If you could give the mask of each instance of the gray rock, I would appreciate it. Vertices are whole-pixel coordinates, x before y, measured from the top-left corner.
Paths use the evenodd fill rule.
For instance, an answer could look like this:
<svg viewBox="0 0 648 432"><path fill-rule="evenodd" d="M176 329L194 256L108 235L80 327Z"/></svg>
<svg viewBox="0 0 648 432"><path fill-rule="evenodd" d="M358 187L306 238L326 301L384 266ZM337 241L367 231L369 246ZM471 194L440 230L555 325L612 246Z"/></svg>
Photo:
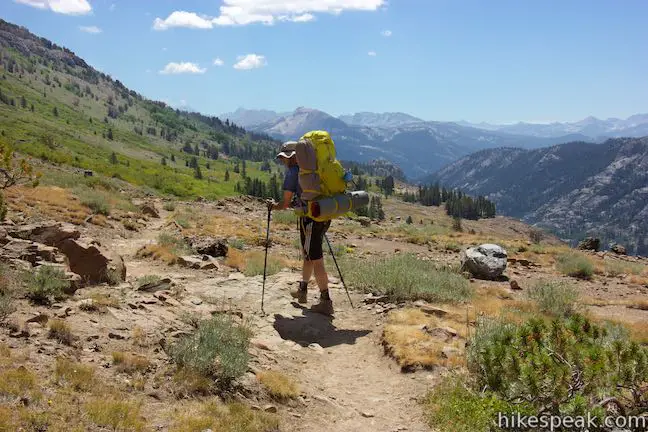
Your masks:
<svg viewBox="0 0 648 432"><path fill-rule="evenodd" d="M228 245L226 240L209 237L187 237L185 239L190 246L199 254L214 257L223 257L227 256L228 250Z"/></svg>
<svg viewBox="0 0 648 432"><path fill-rule="evenodd" d="M445 310L431 305L421 300L417 300L419 301L414 302L414 306L420 309L420 310L428 315L431 315L439 317L444 317L449 313Z"/></svg>
<svg viewBox="0 0 648 432"><path fill-rule="evenodd" d="M276 406L271 404L264 406L263 410L266 412L271 413L277 413L278 410Z"/></svg>
<svg viewBox="0 0 648 432"><path fill-rule="evenodd" d="M506 250L499 246L494 244L483 244L477 247L468 248L462 252L461 261L461 269L467 271L477 278L493 280L502 275L507 265L507 254Z"/></svg>
<svg viewBox="0 0 648 432"><path fill-rule="evenodd" d="M138 291L149 292L155 292L165 290L169 290L173 286L173 282L169 278L165 278L155 282L148 283L142 285L137 288Z"/></svg>
<svg viewBox="0 0 648 432"><path fill-rule="evenodd" d="M142 213L148 216L155 218L160 218L159 213L154 204L152 203L148 203L143 205L140 209Z"/></svg>
<svg viewBox="0 0 648 432"><path fill-rule="evenodd" d="M627 253L627 251L625 247L621 245L617 244L615 244L611 247L611 251L618 255L626 255Z"/></svg>
<svg viewBox="0 0 648 432"><path fill-rule="evenodd" d="M369 227L371 224L371 219L367 217L361 216L363 217L358 217L357 220L363 227Z"/></svg>

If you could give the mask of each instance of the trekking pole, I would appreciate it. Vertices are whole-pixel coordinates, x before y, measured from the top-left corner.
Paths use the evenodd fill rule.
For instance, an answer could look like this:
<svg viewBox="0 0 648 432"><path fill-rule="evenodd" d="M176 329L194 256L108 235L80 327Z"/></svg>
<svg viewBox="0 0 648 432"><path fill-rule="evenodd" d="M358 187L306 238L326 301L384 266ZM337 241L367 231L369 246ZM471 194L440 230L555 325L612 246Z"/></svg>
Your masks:
<svg viewBox="0 0 648 432"><path fill-rule="evenodd" d="M337 269L340 276L341 281L344 287L351 305L352 309L354 309L354 308L349 292L345 283L341 272L331 246L330 242L326 234L324 236L326 240L331 254Z"/></svg>
<svg viewBox="0 0 648 432"><path fill-rule="evenodd" d="M271 215L271 210L272 209L268 208L267 225L267 232L265 246L265 251L264 270L263 277L262 296L261 311L265 316L264 305L264 301L265 285L266 279L267 259L269 243L269 234Z"/></svg>

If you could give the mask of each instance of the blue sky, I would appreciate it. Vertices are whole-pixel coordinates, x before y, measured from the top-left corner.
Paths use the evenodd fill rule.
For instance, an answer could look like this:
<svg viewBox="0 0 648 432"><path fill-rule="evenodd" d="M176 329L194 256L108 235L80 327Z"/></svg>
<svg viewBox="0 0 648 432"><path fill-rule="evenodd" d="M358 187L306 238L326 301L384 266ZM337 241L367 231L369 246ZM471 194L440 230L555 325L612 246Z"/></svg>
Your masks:
<svg viewBox="0 0 648 432"><path fill-rule="evenodd" d="M0 17L69 48L93 65L147 97L215 115L242 107L289 111L299 106L315 107L334 115L363 111L402 111L430 120L487 122L542 121L576 121L590 115L602 118L630 116L648 109L648 0L561 0L291 0L292 10L282 0L0 0Z"/></svg>

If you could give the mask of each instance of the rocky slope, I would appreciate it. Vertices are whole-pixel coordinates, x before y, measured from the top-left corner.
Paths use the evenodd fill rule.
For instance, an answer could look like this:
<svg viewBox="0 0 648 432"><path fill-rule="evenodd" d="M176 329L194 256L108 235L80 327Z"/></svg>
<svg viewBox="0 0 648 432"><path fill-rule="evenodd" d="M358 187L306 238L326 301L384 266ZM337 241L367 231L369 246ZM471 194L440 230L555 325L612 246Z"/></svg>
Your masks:
<svg viewBox="0 0 648 432"><path fill-rule="evenodd" d="M575 240L589 234L600 236L605 242L616 241L627 244L631 253L648 255L648 138L620 138L609 140L599 146L583 142L575 142L543 149L527 150L506 148L481 151L462 159L443 169L427 179L462 189L471 194L482 194L496 202L499 213L521 218L526 221L551 229L566 239Z"/></svg>

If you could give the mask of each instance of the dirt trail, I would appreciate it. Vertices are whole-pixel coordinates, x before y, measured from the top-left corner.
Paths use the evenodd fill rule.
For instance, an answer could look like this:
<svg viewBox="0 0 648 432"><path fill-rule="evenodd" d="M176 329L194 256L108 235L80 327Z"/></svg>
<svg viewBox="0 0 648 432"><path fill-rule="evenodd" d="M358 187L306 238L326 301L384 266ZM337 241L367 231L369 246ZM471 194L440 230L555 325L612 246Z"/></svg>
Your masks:
<svg viewBox="0 0 648 432"><path fill-rule="evenodd" d="M316 287L313 282L307 307L293 303L289 293L290 286L298 281L299 275L293 272L282 272L267 278L265 294L265 314L260 312L262 284L262 276L248 278L239 273L207 272L171 267L149 260L138 259L135 254L140 247L155 240L158 234L164 231L167 213L162 210L160 219L155 219L144 229L130 239L116 239L106 245L124 257L130 278L153 273L180 281L188 297L211 297L232 301L235 307L251 318L255 333L254 341L269 349L253 348L259 368L278 370L296 378L303 397L291 405L277 404L282 420L282 431L322 431L430 431L421 417L421 409L416 400L424 395L434 383L437 374L426 372L403 375L394 361L384 356L380 338L384 317L366 308L360 295L352 294L355 310L351 308L343 288L336 280L335 268L328 270L331 277L331 294L337 312L332 319L309 312L306 308L317 301Z"/></svg>

